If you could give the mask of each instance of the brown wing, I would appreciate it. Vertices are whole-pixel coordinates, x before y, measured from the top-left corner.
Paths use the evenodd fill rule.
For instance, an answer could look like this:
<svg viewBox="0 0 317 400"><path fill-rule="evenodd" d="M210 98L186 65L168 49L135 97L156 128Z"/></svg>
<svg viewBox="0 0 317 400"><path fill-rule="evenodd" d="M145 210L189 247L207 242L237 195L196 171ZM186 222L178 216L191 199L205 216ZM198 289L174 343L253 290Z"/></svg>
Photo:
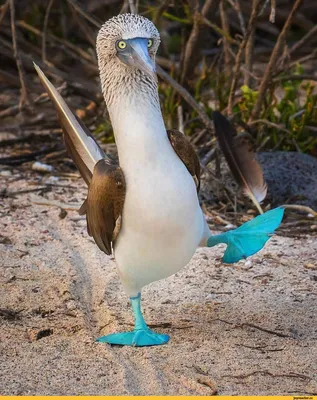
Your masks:
<svg viewBox="0 0 317 400"><path fill-rule="evenodd" d="M89 235L94 237L95 241L99 248L107 254L111 254L112 250L111 245L114 241L120 229L120 223L122 210L125 197L125 183L123 173L119 167L112 164L110 160L99 146L83 123L72 112L61 96L46 77L39 67L35 65L39 77L55 106L64 134L65 143L69 153L76 165L88 186L88 197L84 202L80 209L80 214L86 214L87 224L87 228Z"/></svg>
<svg viewBox="0 0 317 400"><path fill-rule="evenodd" d="M179 131L175 130L168 130L167 133L171 144L175 152L185 165L187 169L192 176L194 180L197 187L197 192L199 191L200 185L200 164L199 159L193 147L184 134Z"/></svg>
<svg viewBox="0 0 317 400"><path fill-rule="evenodd" d="M121 217L125 196L125 182L123 173L119 166L109 164L107 160L101 160L95 165L88 191L88 195L80 210L80 214L86 214L88 234L93 237L98 247L108 255L112 253L111 245L115 240L120 228Z"/></svg>

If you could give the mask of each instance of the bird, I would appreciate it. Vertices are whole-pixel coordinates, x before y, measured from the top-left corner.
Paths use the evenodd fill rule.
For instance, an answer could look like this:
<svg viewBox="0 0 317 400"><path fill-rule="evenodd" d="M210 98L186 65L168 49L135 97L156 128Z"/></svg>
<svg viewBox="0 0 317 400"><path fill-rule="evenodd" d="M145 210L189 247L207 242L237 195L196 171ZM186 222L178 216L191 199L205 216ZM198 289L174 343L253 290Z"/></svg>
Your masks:
<svg viewBox="0 0 317 400"><path fill-rule="evenodd" d="M155 56L160 43L159 31L150 20L141 15L128 13L114 16L103 24L97 36L96 47L102 93L108 110L118 151L118 163L114 163L103 151L83 123L74 114L40 68L34 64L40 79L55 106L63 132L67 149L88 187L87 197L80 209L80 213L86 216L88 234L93 237L100 250L107 254L114 254L118 272L124 291L130 299L135 323L134 330L114 333L98 338L96 342L133 346L150 346L166 344L170 338L167 334L161 334L151 330L145 322L141 307L141 291L144 286L172 275L187 265L198 247L211 247L221 243L228 244L223 261L230 263L248 257L261 249L282 221L284 208L277 208L260 215L236 229L219 235L212 235L200 205L198 195L200 180L200 163L194 149L184 134L176 130L166 130L160 106L155 63Z"/></svg>

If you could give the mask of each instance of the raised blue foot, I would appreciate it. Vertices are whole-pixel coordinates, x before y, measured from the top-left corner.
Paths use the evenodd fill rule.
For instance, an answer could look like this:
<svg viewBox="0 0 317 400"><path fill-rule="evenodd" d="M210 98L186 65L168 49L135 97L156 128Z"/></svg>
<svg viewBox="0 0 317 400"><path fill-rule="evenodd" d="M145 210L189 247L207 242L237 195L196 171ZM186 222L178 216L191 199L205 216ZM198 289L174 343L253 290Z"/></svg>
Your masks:
<svg viewBox="0 0 317 400"><path fill-rule="evenodd" d="M130 298L135 320L135 330L128 332L117 333L111 334L98 338L96 342L113 344L120 345L135 346L139 347L144 346L152 346L166 344L169 340L169 336L165 334L159 334L154 332L150 330L144 320L141 310L141 295L139 292L138 296Z"/></svg>
<svg viewBox="0 0 317 400"><path fill-rule="evenodd" d="M166 344L169 340L169 336L165 334L159 334L154 332L149 329L143 329L139 330L136 330L128 332L116 333L101 337L97 339L97 342L113 344L121 345L134 346L140 347L143 346L152 346Z"/></svg>
<svg viewBox="0 0 317 400"><path fill-rule="evenodd" d="M212 236L208 239L207 246L212 247L220 243L224 243L227 244L227 248L222 259L223 263L234 263L240 260L256 253L262 249L267 241L279 226L283 218L284 212L283 208L279 207L256 217L252 220L247 222L238 228L219 235Z"/></svg>

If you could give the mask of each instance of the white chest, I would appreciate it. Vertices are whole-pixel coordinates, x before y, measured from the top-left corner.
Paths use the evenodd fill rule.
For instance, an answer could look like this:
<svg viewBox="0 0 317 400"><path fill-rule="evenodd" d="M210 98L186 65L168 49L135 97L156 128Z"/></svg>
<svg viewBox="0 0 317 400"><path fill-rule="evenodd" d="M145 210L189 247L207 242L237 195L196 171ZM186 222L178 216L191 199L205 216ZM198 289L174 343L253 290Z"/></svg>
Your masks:
<svg viewBox="0 0 317 400"><path fill-rule="evenodd" d="M188 263L195 251L202 237L204 226L204 221L199 204L194 181L185 166L175 153L168 139L161 114L155 114L152 109L152 119L140 119L131 114L125 120L119 119L114 125L119 154L120 165L123 170L126 181L126 195L122 218L122 224L115 248L115 255L121 278L124 286L129 295L133 295L145 285L151 282L168 276L178 271Z"/></svg>

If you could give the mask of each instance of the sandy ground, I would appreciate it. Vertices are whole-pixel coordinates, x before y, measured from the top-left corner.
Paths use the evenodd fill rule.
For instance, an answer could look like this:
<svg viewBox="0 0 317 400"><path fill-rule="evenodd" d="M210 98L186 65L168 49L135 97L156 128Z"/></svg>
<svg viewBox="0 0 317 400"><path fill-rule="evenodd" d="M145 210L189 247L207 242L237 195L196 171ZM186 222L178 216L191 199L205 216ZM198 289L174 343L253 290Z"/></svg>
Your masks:
<svg viewBox="0 0 317 400"><path fill-rule="evenodd" d="M172 337L168 345L150 348L138 348L111 346L94 342L97 337L111 332L131 329L132 317L127 299L119 281L114 260L100 252L86 232L85 223L73 210L62 220L59 208L34 204L30 199L44 199L37 193L26 193L0 200L0 264L0 394L15 395L155 395L208 395L213 394L230 395L317 394L317 327L316 316L317 294L317 238L308 236L298 239L275 236L260 254L232 266L222 265L220 259L223 249L199 249L188 266L174 276L151 285L144 290L143 303L146 320L159 332L167 333ZM60 179L57 186L43 196L47 199L71 203L84 198L84 186L81 180ZM35 188L42 185L47 178L34 175L26 182L19 176L1 177L0 186L11 192Z"/></svg>

